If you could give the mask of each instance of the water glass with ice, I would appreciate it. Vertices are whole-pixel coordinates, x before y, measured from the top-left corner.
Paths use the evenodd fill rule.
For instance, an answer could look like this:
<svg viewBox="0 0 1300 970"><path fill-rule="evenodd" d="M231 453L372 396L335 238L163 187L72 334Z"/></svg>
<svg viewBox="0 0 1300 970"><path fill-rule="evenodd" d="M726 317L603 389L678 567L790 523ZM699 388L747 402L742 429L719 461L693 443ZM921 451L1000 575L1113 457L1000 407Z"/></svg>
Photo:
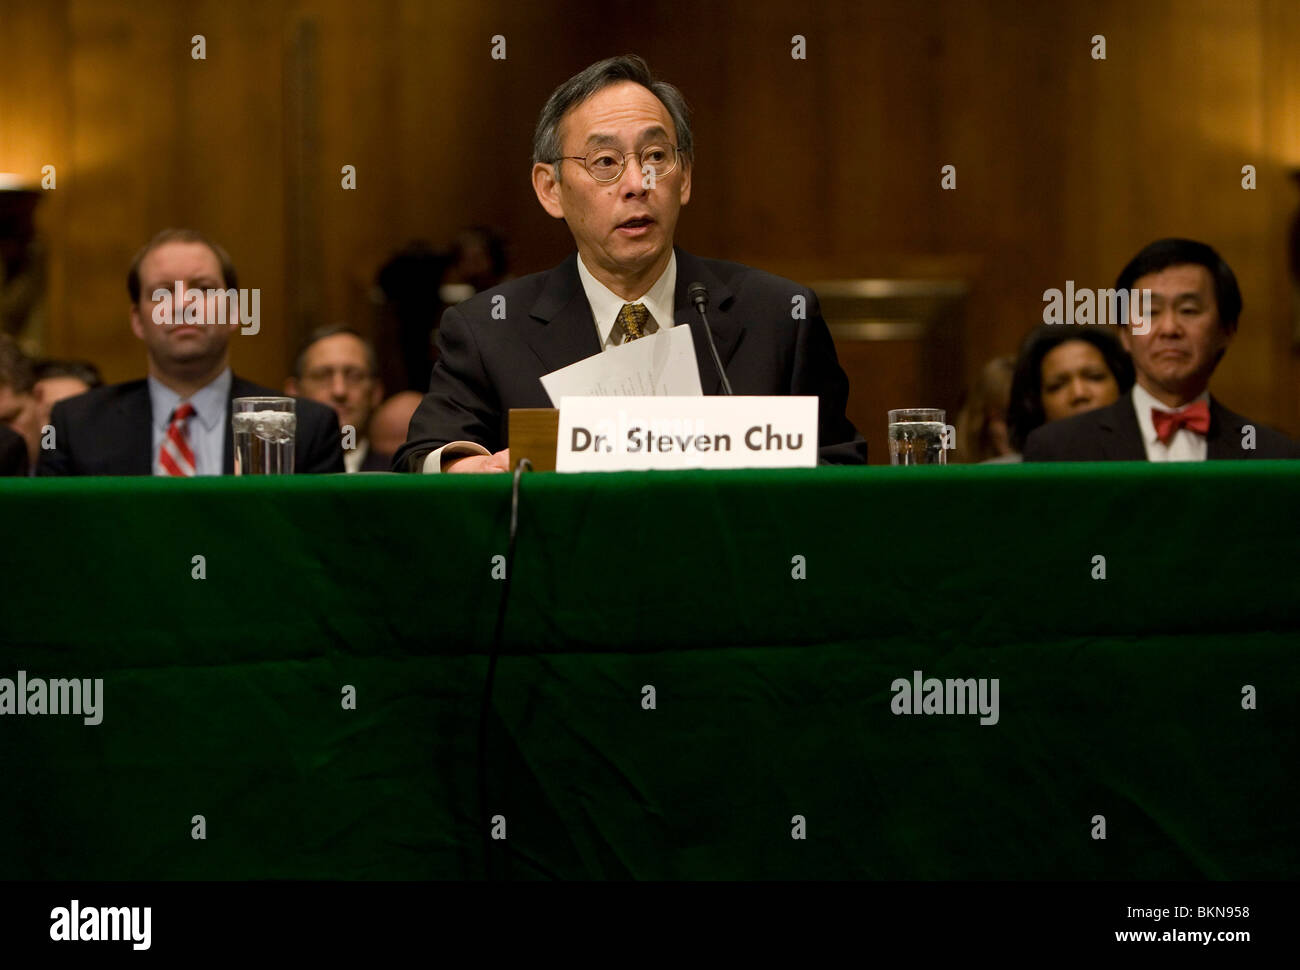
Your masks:
<svg viewBox="0 0 1300 970"><path fill-rule="evenodd" d="M232 426L234 438L234 471L235 475L291 474L294 470L296 423L295 400L290 397L240 397L232 400Z"/></svg>
<svg viewBox="0 0 1300 970"><path fill-rule="evenodd" d="M945 433L945 411L941 409L897 409L888 411L888 435L891 465L905 465L946 464Z"/></svg>

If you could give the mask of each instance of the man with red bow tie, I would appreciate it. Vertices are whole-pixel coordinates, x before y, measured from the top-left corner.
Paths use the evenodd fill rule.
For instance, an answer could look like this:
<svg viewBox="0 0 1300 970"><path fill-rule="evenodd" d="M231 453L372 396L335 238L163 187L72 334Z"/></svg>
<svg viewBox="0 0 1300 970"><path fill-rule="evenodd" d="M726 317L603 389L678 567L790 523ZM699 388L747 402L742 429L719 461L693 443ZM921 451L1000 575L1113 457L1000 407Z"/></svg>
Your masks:
<svg viewBox="0 0 1300 970"><path fill-rule="evenodd" d="M1231 412L1208 393L1209 380L1236 332L1243 301L1234 273L1211 246L1187 239L1162 239L1147 246L1121 271L1116 288L1151 292L1150 314L1143 327L1122 326L1119 336L1133 360L1138 379L1131 392L1106 407L1043 425L1030 434L1024 450L1025 461L1088 461L1111 460L1193 461L1238 458L1300 458L1300 445L1282 434ZM1143 308L1139 299L1132 309L1136 321Z"/></svg>

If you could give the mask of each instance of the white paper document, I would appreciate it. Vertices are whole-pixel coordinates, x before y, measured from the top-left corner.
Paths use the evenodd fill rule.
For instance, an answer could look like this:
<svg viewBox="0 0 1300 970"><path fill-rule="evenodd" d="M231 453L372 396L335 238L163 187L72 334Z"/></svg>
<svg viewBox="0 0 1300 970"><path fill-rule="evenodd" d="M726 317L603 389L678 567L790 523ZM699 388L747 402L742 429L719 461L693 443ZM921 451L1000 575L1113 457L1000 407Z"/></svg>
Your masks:
<svg viewBox="0 0 1300 970"><path fill-rule="evenodd" d="M623 396L703 396L690 326L684 324L675 326L607 350L541 377L541 383L557 409L562 397Z"/></svg>

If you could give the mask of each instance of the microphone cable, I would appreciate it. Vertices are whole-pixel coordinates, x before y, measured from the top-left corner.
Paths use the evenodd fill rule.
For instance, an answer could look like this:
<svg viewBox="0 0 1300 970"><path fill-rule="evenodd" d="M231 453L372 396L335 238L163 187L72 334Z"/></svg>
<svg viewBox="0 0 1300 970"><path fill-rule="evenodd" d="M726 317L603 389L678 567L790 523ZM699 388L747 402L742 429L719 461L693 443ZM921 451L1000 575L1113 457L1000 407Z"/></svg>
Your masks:
<svg viewBox="0 0 1300 970"><path fill-rule="evenodd" d="M493 848L487 806L488 800L487 787L488 721L497 663L501 649L510 590L513 577L519 516L519 499L522 474L525 469L533 471L532 463L526 458L520 458L513 473L510 523L506 562L506 572L498 607L494 635L491 643L479 719L477 768L478 772L479 824L482 825L485 873L487 881L494 881ZM549 878L558 880L557 876L508 846L508 852Z"/></svg>

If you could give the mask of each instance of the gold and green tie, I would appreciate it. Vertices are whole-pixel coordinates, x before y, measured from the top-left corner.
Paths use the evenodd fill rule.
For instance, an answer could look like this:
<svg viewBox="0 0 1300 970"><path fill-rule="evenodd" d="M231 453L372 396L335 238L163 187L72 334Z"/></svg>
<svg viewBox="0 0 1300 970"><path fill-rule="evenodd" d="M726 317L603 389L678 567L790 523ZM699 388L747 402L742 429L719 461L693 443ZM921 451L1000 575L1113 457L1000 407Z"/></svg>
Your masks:
<svg viewBox="0 0 1300 970"><path fill-rule="evenodd" d="M649 320L649 314L647 308L641 303L625 304L619 312L616 323L621 326L624 335L621 342L628 342L647 335L646 325Z"/></svg>

